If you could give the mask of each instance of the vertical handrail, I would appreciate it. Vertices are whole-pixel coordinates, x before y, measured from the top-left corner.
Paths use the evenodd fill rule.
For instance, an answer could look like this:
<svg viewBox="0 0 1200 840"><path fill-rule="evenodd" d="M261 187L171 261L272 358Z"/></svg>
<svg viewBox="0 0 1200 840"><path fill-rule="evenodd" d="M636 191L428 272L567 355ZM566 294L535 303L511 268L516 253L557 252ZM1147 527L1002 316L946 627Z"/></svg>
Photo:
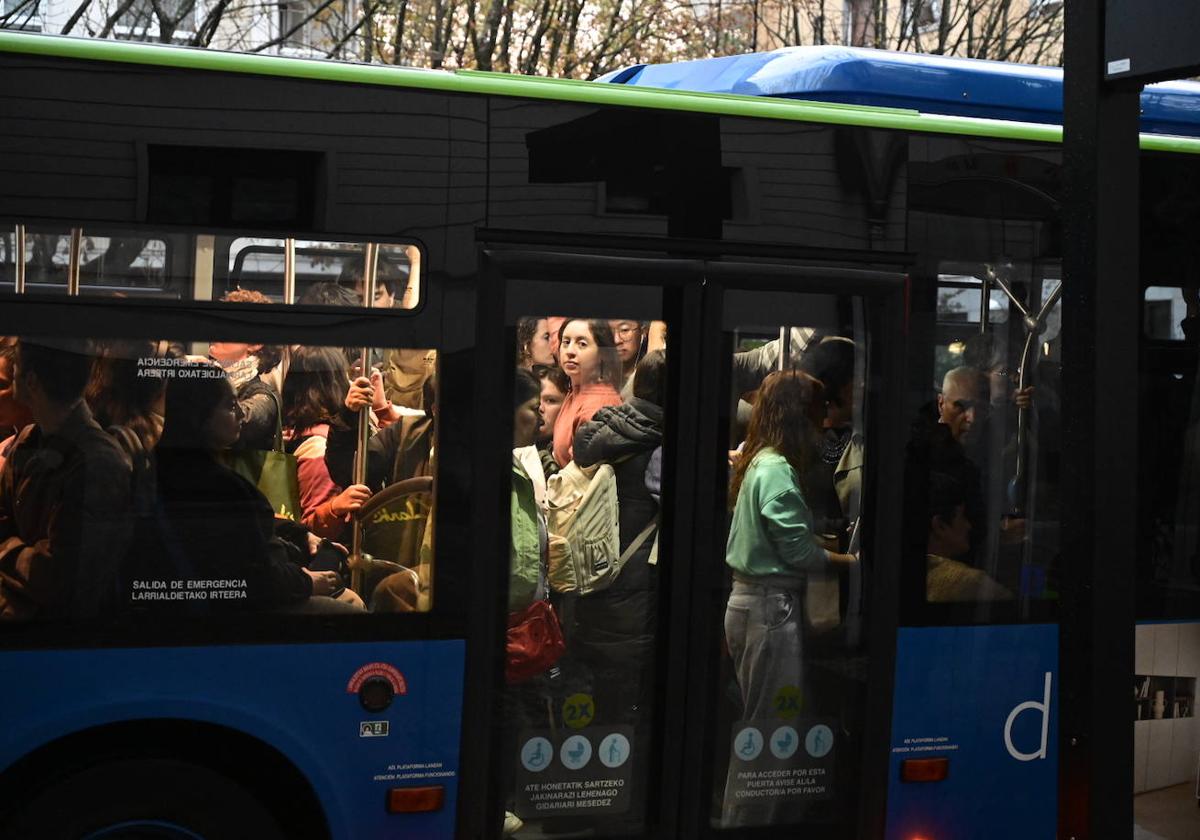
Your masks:
<svg viewBox="0 0 1200 840"><path fill-rule="evenodd" d="M979 317L980 327L979 331L981 335L986 334L990 324L990 298L991 284L986 272L985 275L981 280L981 297Z"/></svg>
<svg viewBox="0 0 1200 840"><path fill-rule="evenodd" d="M215 251L215 236L210 234L199 234L195 236L194 249L194 263L191 293L191 299L195 301L211 301L213 297L213 286Z"/></svg>
<svg viewBox="0 0 1200 840"><path fill-rule="evenodd" d="M70 232L70 240L67 285L67 296L78 296L80 289L81 257L83 228L72 228Z"/></svg>
<svg viewBox="0 0 1200 840"><path fill-rule="evenodd" d="M15 259L14 290L15 294L24 294L26 289L26 229L24 224L16 224L15 229Z"/></svg>
<svg viewBox="0 0 1200 840"><path fill-rule="evenodd" d="M1021 355L1017 387L1018 392L1024 390L1030 382L1032 373L1030 367L1034 350L1038 338L1044 329L1047 316L1057 303L1062 293L1062 285L1061 281L1056 287L1037 312L1032 314L1032 307L1028 310L1022 307L1026 339ZM1017 430L1017 457L1015 474L1009 485L1009 500L1014 509L1021 510L1022 506L1018 501L1024 497L1024 486L1028 469L1027 441L1028 437L1029 409L1022 407L1018 409ZM1011 296L1011 292L1005 288L1006 293Z"/></svg>
<svg viewBox="0 0 1200 840"><path fill-rule="evenodd" d="M360 408L357 443L353 468L353 483L358 484L365 484L367 480L368 447L370 435L370 421L371 405ZM364 297L364 306L370 306L374 303L378 260L378 245L374 243L366 243L364 253L363 291ZM363 573L362 520L356 517L353 520L352 535L352 549L350 561L351 571L351 588L357 592L361 590ZM371 348L364 346L361 350L361 375L370 378L370 356Z"/></svg>
<svg viewBox="0 0 1200 840"><path fill-rule="evenodd" d="M285 238L284 243L284 279L283 296L285 304L290 305L294 303L295 293L295 238Z"/></svg>
<svg viewBox="0 0 1200 840"><path fill-rule="evenodd" d="M787 369L790 355L790 341L791 337L790 328L786 326L781 326L779 332L779 341L780 343L777 369L781 371Z"/></svg>

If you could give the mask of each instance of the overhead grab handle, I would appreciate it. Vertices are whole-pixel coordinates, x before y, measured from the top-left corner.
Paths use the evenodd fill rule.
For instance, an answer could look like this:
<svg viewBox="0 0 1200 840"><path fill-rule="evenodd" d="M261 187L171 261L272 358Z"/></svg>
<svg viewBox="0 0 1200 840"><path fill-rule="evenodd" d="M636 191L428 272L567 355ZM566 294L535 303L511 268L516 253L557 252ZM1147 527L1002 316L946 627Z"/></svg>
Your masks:
<svg viewBox="0 0 1200 840"><path fill-rule="evenodd" d="M996 284L1005 294L1012 304L1018 308L1024 318L1029 318L1029 312L1023 303L1014 293L1009 285L1000 275L992 265L986 265L987 280L992 283Z"/></svg>

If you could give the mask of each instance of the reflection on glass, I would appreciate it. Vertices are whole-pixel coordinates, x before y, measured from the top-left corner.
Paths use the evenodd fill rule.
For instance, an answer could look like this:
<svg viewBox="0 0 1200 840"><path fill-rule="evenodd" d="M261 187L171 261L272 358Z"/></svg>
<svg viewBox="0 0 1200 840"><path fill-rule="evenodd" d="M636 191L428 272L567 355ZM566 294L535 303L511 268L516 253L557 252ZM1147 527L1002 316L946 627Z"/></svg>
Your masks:
<svg viewBox="0 0 1200 840"><path fill-rule="evenodd" d="M1060 427L1061 288L1056 265L1017 265L999 260L977 268L975 275L988 278L992 303L987 323L945 304L962 295L961 284L939 276L935 355L929 399L913 421L906 459L907 527L911 536L927 546L927 598L930 602L979 604L1017 601L1023 611L1029 601L1056 598L1054 578L1059 548L1058 501L1061 456ZM980 294L975 288L973 303L977 308Z"/></svg>
<svg viewBox="0 0 1200 840"><path fill-rule="evenodd" d="M232 288L252 288L281 300L287 288L286 281L289 247L293 255L292 270L294 302L306 305L360 307L364 303L367 250L363 242L240 238L229 243L228 286ZM372 307L415 309L419 298L419 252L414 246L384 245L378 249L374 267L375 279Z"/></svg>
<svg viewBox="0 0 1200 840"><path fill-rule="evenodd" d="M238 610L333 614L429 609L432 590L432 483L435 428L432 413L388 403L380 370L356 379L352 362L341 348L295 345L283 347L252 341L189 342L3 338L0 342L0 419L6 427L0 451L0 620L72 620L135 613L206 615ZM358 416L369 411L375 431L359 454ZM353 474L356 454L367 467L360 478ZM363 551L352 555L346 547L358 542ZM432 404L433 375L425 385Z"/></svg>
<svg viewBox="0 0 1200 840"><path fill-rule="evenodd" d="M518 320L514 395L510 565L505 709L502 739L506 766L506 832L531 822L546 832L585 828L609 835L641 832L644 820L654 692L654 653L657 625L658 533L667 359L662 325L642 321L535 316ZM553 629L533 643L535 625Z"/></svg>
<svg viewBox="0 0 1200 840"><path fill-rule="evenodd" d="M861 733L862 673L850 663L860 662L861 498L866 451L864 432L866 337L859 322L859 303L827 308L845 313L845 325L745 327L734 333L731 400L738 405L729 443L731 515L725 557L729 578L723 629L728 656L722 658L718 691L717 744L712 825L731 828L813 822L840 823L850 832L857 770L850 741Z"/></svg>
<svg viewBox="0 0 1200 840"><path fill-rule="evenodd" d="M288 302L320 306L363 307L368 246L362 242L221 236L96 228L68 230L28 227L24 237L24 292L30 294L74 294L73 277L81 295L189 301L230 300L229 293L241 290L259 293L272 303ZM375 248L373 307L413 310L421 301L420 252L416 246L384 242ZM15 231L0 235L0 293L16 290L18 245Z"/></svg>
<svg viewBox="0 0 1200 840"><path fill-rule="evenodd" d="M1197 782L1200 771L1200 719L1196 710L1197 688L1200 683L1200 622L1159 622L1136 625L1136 650L1133 682L1134 754L1134 792L1135 836L1180 840L1197 836L1200 829Z"/></svg>
<svg viewBox="0 0 1200 840"><path fill-rule="evenodd" d="M1200 719L1197 715L1197 687L1200 683L1200 523L1200 439L1196 436L1200 414L1200 331L1196 328L1200 294L1186 278L1168 286L1150 286L1143 291L1143 327L1140 353L1138 458L1140 515L1137 565L1137 616L1133 680L1134 788L1135 835L1176 840L1200 836L1200 811L1197 796L1200 773ZM1193 264L1166 249L1163 265L1187 278Z"/></svg>
<svg viewBox="0 0 1200 840"><path fill-rule="evenodd" d="M159 235L141 235L109 230L82 231L78 239L79 293L92 295L137 296L161 291L169 278L166 270L170 237ZM72 258L72 236L70 231L52 231L28 227L25 238L24 259L26 291L30 293L64 293L68 291ZM17 250L14 235L10 234L0 240L1 287L13 288Z"/></svg>

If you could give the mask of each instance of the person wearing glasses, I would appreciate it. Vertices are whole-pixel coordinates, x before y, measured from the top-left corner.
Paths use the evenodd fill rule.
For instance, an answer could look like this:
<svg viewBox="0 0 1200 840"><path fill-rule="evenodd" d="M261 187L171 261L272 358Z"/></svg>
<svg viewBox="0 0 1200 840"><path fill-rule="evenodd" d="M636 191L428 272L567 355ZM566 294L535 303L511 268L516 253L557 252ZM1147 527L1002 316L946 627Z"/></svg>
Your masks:
<svg viewBox="0 0 1200 840"><path fill-rule="evenodd" d="M633 380L638 362L645 353L648 323L631 320L611 320L609 323L616 343L621 365L621 382L619 390L623 400L627 400L633 395Z"/></svg>

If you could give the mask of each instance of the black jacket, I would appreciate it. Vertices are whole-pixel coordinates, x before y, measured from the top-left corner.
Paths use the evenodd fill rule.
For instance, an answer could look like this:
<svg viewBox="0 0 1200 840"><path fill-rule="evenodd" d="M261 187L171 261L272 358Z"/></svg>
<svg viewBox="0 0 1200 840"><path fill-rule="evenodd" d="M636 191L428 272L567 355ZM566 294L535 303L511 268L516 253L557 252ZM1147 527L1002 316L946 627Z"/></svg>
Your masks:
<svg viewBox="0 0 1200 840"><path fill-rule="evenodd" d="M965 515L972 525L970 555L961 559L974 562L979 559L987 540L989 525L980 469L971 459L962 445L954 439L948 426L939 423L936 404L923 406L911 428L911 434L906 454L906 470L905 517L911 532L906 539L906 546L919 545L923 547L927 539L931 516L928 505L930 475L936 471L957 480L964 494Z"/></svg>
<svg viewBox="0 0 1200 840"><path fill-rule="evenodd" d="M431 415L419 416L405 416L373 435L367 444L367 486L376 492L388 484L415 477L433 475L430 459L434 436L434 419ZM333 480L343 488L353 484L353 465L358 437L358 414L343 409L340 423L331 424L325 455L326 466Z"/></svg>
<svg viewBox="0 0 1200 840"><path fill-rule="evenodd" d="M574 459L581 468L605 461L614 466L620 510L620 546L623 553L658 513L658 505L645 486L645 472L652 453L662 442L663 411L660 407L638 398L631 398L628 402L599 410L589 422L580 426L574 441ZM647 563L654 541L651 534L626 563L619 576L607 590L580 598L576 611L581 633L589 640L613 640L652 637L654 628L655 570Z"/></svg>
<svg viewBox="0 0 1200 840"><path fill-rule="evenodd" d="M306 558L298 546L276 536L273 513L269 502L256 487L205 452L159 447L157 454L157 486L161 508L161 526L155 536L163 545L154 577L193 580L246 580L246 598L208 602L209 608L270 607L300 602L312 595L312 581L301 567Z"/></svg>

